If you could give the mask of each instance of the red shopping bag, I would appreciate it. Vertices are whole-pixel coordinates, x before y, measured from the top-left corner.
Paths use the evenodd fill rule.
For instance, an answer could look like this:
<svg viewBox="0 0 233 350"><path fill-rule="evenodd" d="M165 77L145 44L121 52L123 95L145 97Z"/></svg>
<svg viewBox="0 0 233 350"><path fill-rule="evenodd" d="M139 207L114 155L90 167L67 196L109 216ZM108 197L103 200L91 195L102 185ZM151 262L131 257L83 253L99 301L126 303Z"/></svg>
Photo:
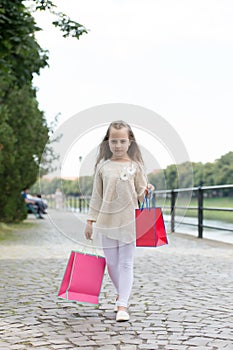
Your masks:
<svg viewBox="0 0 233 350"><path fill-rule="evenodd" d="M69 258L68 262L61 285L58 293L58 297L67 300L88 303L94 304L98 304L98 299L100 292L102 284L105 268L106 262L104 257L96 255L87 254L80 252L76 251L72 251Z"/></svg>
<svg viewBox="0 0 233 350"><path fill-rule="evenodd" d="M136 222L136 246L147 247L157 247L163 245L168 244L168 242L165 228L164 221L161 208L157 207L153 207L149 208L147 204L147 208L143 207L135 210Z"/></svg>

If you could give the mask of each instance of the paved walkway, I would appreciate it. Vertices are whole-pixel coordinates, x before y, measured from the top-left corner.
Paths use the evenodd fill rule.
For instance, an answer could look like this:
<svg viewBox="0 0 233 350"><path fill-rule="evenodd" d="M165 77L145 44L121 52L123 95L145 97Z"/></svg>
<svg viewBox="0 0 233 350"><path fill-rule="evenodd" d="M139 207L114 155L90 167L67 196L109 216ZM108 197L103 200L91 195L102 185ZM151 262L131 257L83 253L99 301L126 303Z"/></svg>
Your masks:
<svg viewBox="0 0 233 350"><path fill-rule="evenodd" d="M99 307L57 301L56 296L71 247L76 249L80 244L73 242L82 238L83 224L75 214L51 211L45 221L39 221L31 217L25 224L25 228L14 232L5 240L0 240L0 303L0 349L35 349L39 350L60 349L81 349L126 350L147 349L188 350L194 349L205 350L216 349L233 350L233 246L175 234L169 236L169 245L154 249L137 248L135 263L135 277L130 308L131 320L125 323L116 323L113 308L114 293L108 277L105 278L101 294Z"/></svg>

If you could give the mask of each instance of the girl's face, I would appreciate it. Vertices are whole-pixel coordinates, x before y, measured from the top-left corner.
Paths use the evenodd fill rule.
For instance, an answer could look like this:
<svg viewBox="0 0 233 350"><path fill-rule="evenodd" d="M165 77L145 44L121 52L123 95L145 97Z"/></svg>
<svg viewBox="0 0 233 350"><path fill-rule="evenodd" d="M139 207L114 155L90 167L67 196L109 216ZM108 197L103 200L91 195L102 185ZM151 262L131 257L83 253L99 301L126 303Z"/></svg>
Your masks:
<svg viewBox="0 0 233 350"><path fill-rule="evenodd" d="M130 145L129 135L128 128L124 127L120 129L116 129L112 127L110 129L109 137L109 141L108 139L110 149L113 155L112 158L119 159L125 158L129 158L127 153Z"/></svg>

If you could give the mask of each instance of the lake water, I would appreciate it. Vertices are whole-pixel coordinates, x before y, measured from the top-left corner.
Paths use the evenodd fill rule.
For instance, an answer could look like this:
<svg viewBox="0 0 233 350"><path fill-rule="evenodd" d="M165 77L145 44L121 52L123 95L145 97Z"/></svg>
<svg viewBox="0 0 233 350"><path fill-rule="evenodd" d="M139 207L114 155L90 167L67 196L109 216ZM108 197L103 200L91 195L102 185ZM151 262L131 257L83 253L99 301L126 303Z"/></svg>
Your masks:
<svg viewBox="0 0 233 350"><path fill-rule="evenodd" d="M229 231L223 231L218 229L217 227L221 227L225 229L233 229L233 225L232 224L214 220L203 220L203 224L209 226L214 226L217 228L215 229L205 228L204 226L203 231L203 238L210 239L233 244L233 232ZM186 217L184 218L176 216L176 219L175 232L188 234L194 236L198 237L198 228L197 226L198 222L197 218ZM169 233L170 229L170 219L169 215L164 215L165 224L168 231ZM187 223L196 226L191 226L184 223Z"/></svg>

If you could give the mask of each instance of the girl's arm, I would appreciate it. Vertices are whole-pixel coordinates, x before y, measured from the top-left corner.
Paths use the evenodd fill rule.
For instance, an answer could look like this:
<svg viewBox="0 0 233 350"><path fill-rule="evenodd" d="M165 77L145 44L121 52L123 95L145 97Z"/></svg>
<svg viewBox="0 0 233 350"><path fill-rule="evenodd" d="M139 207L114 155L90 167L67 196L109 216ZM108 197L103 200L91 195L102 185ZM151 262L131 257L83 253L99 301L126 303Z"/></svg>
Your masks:
<svg viewBox="0 0 233 350"><path fill-rule="evenodd" d="M94 221L88 220L87 221L85 229L85 235L86 239L91 240L92 240L93 229L92 225Z"/></svg>
<svg viewBox="0 0 233 350"><path fill-rule="evenodd" d="M138 168L136 173L135 182L135 189L138 197L138 201L143 202L145 195L146 197L150 195L150 192L154 190L154 186L152 184L148 184L148 180L144 169L142 165L138 165Z"/></svg>
<svg viewBox="0 0 233 350"><path fill-rule="evenodd" d="M97 167L96 172L94 178L93 185L93 189L91 198L90 202L89 207L88 217L87 220L94 221L96 221L99 214L100 209L102 204L103 194L103 188L102 177L100 171L100 167Z"/></svg>
<svg viewBox="0 0 233 350"><path fill-rule="evenodd" d="M100 169L98 166L94 177L93 188L92 194L90 202L88 216L86 225L85 230L85 234L86 238L90 240L92 239L93 229L93 222L96 222L101 206L102 202L103 194L103 189L102 178L100 173Z"/></svg>

